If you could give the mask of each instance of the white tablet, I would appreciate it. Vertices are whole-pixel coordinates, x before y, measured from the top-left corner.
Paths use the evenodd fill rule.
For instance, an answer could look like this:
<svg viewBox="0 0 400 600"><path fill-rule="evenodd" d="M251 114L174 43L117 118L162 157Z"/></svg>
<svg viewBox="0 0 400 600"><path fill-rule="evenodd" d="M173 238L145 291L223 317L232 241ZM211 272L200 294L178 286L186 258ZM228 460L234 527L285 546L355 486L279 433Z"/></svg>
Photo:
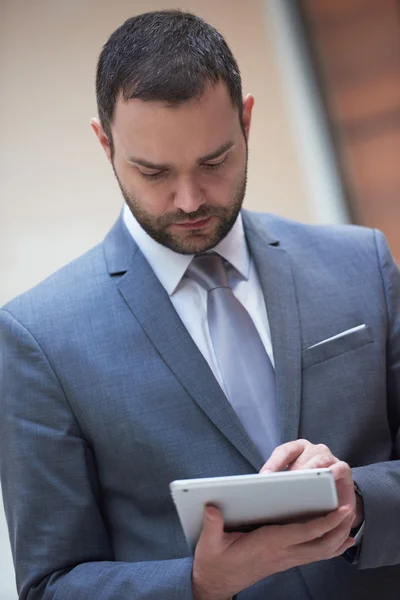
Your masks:
<svg viewBox="0 0 400 600"><path fill-rule="evenodd" d="M194 551L202 526L204 506L210 504L219 507L224 516L225 530L230 531L248 531L264 524L283 523L306 518L312 518L326 514L338 507L337 493L332 473L328 468L291 471L274 473L177 480L170 483L171 494L177 510L185 536L190 547Z"/></svg>

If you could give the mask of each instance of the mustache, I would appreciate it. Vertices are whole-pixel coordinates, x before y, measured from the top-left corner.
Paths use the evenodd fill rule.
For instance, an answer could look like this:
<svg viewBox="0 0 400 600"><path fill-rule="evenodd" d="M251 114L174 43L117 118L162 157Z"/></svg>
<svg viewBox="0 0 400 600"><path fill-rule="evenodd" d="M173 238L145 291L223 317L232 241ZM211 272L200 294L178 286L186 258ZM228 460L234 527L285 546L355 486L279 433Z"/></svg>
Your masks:
<svg viewBox="0 0 400 600"><path fill-rule="evenodd" d="M221 216L225 213L225 209L220 207L207 207L202 205L195 211L191 213L187 213L181 210L173 213L170 213L159 220L159 224L164 227L172 224L177 222L182 223L187 223L199 220L208 218L214 216Z"/></svg>

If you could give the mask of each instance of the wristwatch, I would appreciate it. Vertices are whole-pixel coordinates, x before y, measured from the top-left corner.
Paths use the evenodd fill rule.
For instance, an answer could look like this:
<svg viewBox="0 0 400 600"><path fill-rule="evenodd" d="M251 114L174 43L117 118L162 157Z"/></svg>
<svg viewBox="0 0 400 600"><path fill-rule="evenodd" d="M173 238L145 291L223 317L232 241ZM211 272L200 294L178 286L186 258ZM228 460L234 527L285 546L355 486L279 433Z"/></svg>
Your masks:
<svg viewBox="0 0 400 600"><path fill-rule="evenodd" d="M352 482L354 483L354 491L357 496L362 499L363 499L361 491L357 483L356 482Z"/></svg>
<svg viewBox="0 0 400 600"><path fill-rule="evenodd" d="M352 529L350 535L356 540L356 545L348 549L344 552L343 557L349 562L355 564L357 563L357 560L360 549L360 545L363 533L365 520L364 520L358 528ZM353 481L355 494L363 503L363 497L360 489L357 483Z"/></svg>
<svg viewBox="0 0 400 600"><path fill-rule="evenodd" d="M352 482L354 483L354 490L356 497L356 502L358 497L359 500L360 498L360 500L363 505L363 497L360 489L357 483L356 482ZM351 532L352 537L356 537L357 534L360 530L363 524L362 522L361 525L356 528L352 529Z"/></svg>

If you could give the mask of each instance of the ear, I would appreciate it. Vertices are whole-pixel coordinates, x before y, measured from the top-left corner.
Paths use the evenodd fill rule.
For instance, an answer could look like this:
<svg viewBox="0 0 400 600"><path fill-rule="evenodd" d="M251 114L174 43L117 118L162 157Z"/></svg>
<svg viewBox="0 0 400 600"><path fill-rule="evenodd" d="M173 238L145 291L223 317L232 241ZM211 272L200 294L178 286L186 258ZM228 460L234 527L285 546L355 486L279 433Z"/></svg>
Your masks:
<svg viewBox="0 0 400 600"><path fill-rule="evenodd" d="M243 110L242 121L245 134L248 140L249 136L251 121L252 112L254 105L254 97L250 94L246 96L243 102Z"/></svg>
<svg viewBox="0 0 400 600"><path fill-rule="evenodd" d="M104 150L109 161L112 162L110 142L98 118L91 118L90 124L100 143Z"/></svg>

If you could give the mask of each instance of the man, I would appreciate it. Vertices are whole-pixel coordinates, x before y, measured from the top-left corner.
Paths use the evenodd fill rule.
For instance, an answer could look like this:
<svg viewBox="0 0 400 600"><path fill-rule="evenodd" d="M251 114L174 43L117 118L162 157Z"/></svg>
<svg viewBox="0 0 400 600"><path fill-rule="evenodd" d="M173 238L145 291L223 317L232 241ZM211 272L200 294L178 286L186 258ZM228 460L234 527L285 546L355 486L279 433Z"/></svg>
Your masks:
<svg viewBox="0 0 400 600"><path fill-rule="evenodd" d="M130 19L114 32L102 50L97 71L98 118L91 124L113 168L126 203L122 216L101 244L7 306L0 312L1 475L20 598L32 600L228 599L311 600L397 599L400 576L399 508L400 504L400 275L381 233L360 228L304 226L272 215L255 215L241 210L246 185L247 147L254 97L243 98L237 64L221 35L194 15L168 10ZM308 522L264 527L250 533L224 533L222 513L215 507L206 507L201 537L191 558L169 492L169 482L175 479L330 466L336 482L340 507L329 515Z"/></svg>

